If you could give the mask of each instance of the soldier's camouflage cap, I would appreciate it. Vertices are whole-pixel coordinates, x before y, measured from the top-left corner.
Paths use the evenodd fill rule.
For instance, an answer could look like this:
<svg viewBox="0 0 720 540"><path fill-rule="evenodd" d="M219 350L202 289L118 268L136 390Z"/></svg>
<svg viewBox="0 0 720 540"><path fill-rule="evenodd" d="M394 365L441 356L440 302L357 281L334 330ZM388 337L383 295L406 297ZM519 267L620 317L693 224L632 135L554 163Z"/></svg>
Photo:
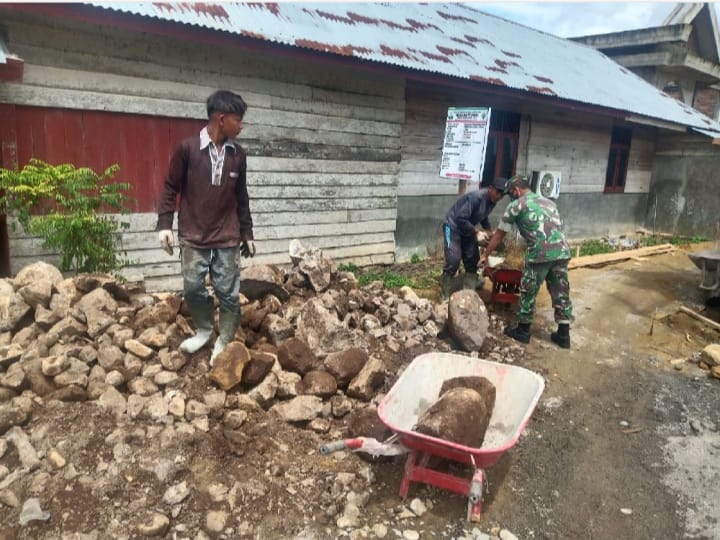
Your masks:
<svg viewBox="0 0 720 540"><path fill-rule="evenodd" d="M529 184L529 181L527 177L522 175L513 175L507 182L505 189L505 193L509 192L512 189L522 182Z"/></svg>

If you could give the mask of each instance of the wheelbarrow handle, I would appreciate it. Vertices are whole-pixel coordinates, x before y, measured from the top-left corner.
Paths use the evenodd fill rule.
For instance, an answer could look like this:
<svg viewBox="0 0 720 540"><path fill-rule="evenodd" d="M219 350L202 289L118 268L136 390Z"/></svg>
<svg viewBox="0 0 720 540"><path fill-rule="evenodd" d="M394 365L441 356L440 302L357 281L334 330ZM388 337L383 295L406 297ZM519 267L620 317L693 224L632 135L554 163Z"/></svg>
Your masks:
<svg viewBox="0 0 720 540"><path fill-rule="evenodd" d="M360 438L353 439L346 439L335 441L321 445L319 450L321 455L326 455L338 451L346 449L356 449L361 448L363 444L363 440Z"/></svg>

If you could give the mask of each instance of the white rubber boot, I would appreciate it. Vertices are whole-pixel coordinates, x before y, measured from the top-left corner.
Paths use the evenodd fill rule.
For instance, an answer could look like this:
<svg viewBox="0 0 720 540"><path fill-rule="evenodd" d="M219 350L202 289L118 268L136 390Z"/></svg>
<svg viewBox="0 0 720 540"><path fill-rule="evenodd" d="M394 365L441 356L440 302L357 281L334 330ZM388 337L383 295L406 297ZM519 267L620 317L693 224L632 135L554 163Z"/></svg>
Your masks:
<svg viewBox="0 0 720 540"><path fill-rule="evenodd" d="M188 305L193 323L196 329L196 335L183 341L179 348L183 352L190 354L195 353L207 344L212 336L213 328L213 313L214 309L212 303L210 302L204 305Z"/></svg>
<svg viewBox="0 0 720 540"><path fill-rule="evenodd" d="M195 336L185 339L179 347L181 351L190 354L195 353L208 343L212 335L212 329L204 329L200 328L197 332Z"/></svg>

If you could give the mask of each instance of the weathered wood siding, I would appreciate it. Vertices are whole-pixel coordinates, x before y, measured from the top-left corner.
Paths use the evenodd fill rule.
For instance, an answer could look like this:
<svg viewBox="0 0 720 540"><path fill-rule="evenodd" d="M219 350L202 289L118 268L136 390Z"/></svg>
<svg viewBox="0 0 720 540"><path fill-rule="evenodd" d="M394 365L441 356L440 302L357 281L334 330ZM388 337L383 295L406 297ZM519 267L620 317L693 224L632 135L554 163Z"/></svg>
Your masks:
<svg viewBox="0 0 720 540"><path fill-rule="evenodd" d="M341 67L293 61L285 58L169 38L158 38L121 29L104 28L97 30L86 25L49 21L0 8L13 50L25 60L25 77L21 84L0 84L0 102L31 106L111 111L178 118L205 119L205 98L218 87L240 92L249 105L240 142L248 152L248 178L258 251L253 263L289 263L287 246L292 237L321 248L336 260L367 264L393 261L400 137L404 116L404 80ZM179 265L158 248L153 212L132 215L130 232L123 237L129 256L141 265L128 270L144 276L148 288L179 288ZM36 240L11 235L11 260L13 273L30 260L45 257Z"/></svg>
<svg viewBox="0 0 720 540"><path fill-rule="evenodd" d="M566 230L571 237L588 237L632 231L643 222L655 151L655 129L633 126L625 194L603 194L612 132L612 119L579 113L571 115L564 111L548 111L523 103L498 102L497 96L463 92L408 83L406 122L401 133L402 157L399 175L399 209L396 233L396 254L399 260L407 260L415 254L425 255L441 253L440 226L447 210L457 196L459 184L439 179L439 172L447 108L453 106L492 106L494 110L523 111L519 133L516 172L529 174L534 170L556 170L562 173L561 193L558 203L566 223ZM497 223L508 200L502 200L491 216L491 222Z"/></svg>
<svg viewBox="0 0 720 540"><path fill-rule="evenodd" d="M562 175L561 193L600 193L604 191L612 129L610 125L586 127L584 125L536 120L529 121L525 116L522 123L520 133L521 138L518 156L518 170L547 170L560 171ZM633 129L626 181L625 193L647 193L649 189L655 145L654 133L650 130L635 126Z"/></svg>
<svg viewBox="0 0 720 540"><path fill-rule="evenodd" d="M398 177L398 195L405 196L447 195L458 194L458 180L448 180L439 176L448 106L447 98L443 100L433 99L429 96L409 92L406 107L406 117L401 136L402 157Z"/></svg>

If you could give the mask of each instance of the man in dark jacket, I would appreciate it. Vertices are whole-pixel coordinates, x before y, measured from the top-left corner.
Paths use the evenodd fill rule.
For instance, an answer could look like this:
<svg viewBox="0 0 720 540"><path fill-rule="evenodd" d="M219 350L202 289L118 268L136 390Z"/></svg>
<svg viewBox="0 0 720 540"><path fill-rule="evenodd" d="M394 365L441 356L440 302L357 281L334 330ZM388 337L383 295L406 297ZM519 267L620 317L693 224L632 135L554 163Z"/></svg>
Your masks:
<svg viewBox="0 0 720 540"><path fill-rule="evenodd" d="M507 180L503 178L496 178L489 187L468 191L457 200L449 210L446 215L443 227L443 238L445 261L441 278L441 293L442 301L446 301L449 297L452 287L453 277L457 271L462 260L465 271L464 284L465 288L474 289L478 287L478 264L480 257L476 225L480 224L485 231L490 231L489 215L499 200L503 197Z"/></svg>
<svg viewBox="0 0 720 540"><path fill-rule="evenodd" d="M184 140L177 147L170 161L159 205L157 228L161 245L172 255L173 240L172 226L177 196L179 195L178 225L181 265L184 284L184 297L196 329L196 335L184 341L179 348L184 352L193 354L209 342L213 329L213 301L205 284L205 278L209 271L214 291L220 304L219 335L211 355L211 365L215 358L235 336L240 319L239 294L240 277L238 255L252 257L255 253L253 230L246 180L246 153L234 140L240 133L247 106L241 96L227 90L218 90L207 99L208 124L199 134Z"/></svg>

